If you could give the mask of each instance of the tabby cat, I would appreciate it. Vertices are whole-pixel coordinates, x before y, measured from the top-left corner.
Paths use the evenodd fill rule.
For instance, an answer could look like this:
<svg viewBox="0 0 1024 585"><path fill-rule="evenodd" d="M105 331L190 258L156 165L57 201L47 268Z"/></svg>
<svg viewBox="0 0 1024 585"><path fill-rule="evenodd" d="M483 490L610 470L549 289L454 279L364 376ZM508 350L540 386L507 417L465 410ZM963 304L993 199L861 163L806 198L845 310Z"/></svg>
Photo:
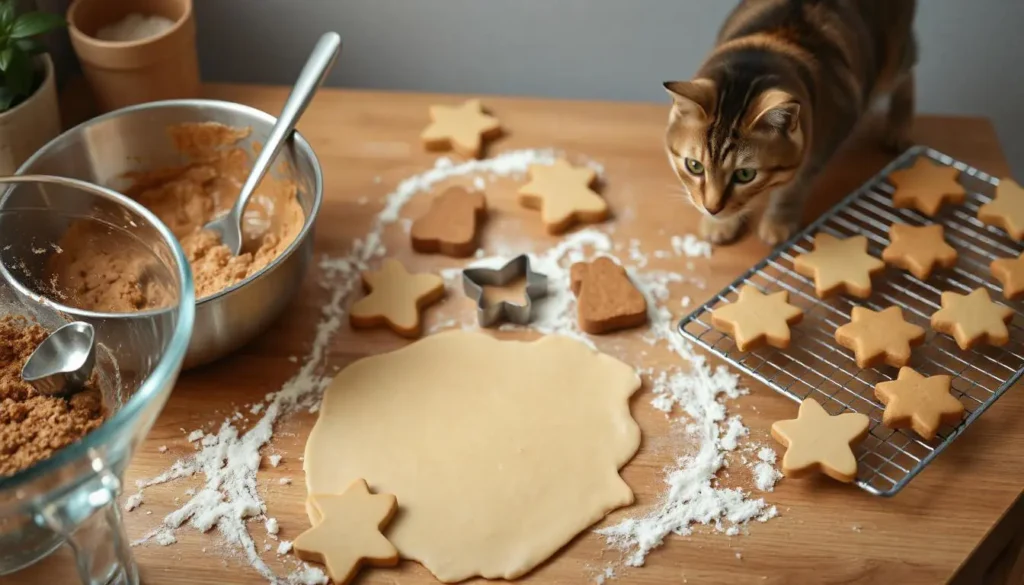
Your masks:
<svg viewBox="0 0 1024 585"><path fill-rule="evenodd" d="M916 0L742 0L725 21L715 47L692 80L664 83L673 100L665 142L671 163L691 201L703 212L701 231L704 238L720 245L736 240L751 209L767 201L758 232L762 240L772 245L788 239L799 225L811 183L878 96L889 95L884 141L889 148L901 150L909 145L908 136L914 112L914 68L917 51L912 29Z"/></svg>

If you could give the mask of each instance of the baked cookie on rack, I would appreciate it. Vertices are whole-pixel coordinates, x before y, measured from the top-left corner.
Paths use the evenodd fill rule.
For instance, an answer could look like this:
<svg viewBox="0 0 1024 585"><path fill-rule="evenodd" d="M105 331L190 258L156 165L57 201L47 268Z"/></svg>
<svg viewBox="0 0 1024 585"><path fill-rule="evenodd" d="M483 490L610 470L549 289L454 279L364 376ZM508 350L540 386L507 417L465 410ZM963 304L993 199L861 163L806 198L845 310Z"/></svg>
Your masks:
<svg viewBox="0 0 1024 585"><path fill-rule="evenodd" d="M927 280L935 267L950 268L956 264L958 255L956 250L945 241L943 225L935 224L923 226L913 226L895 222L889 229L890 244L882 251L882 258L885 262L906 270L922 281Z"/></svg>
<svg viewBox="0 0 1024 585"><path fill-rule="evenodd" d="M718 330L732 336L739 351L748 351L766 343L771 346L784 349L789 346L791 339L790 326L799 322L803 316L803 310L788 303L788 292L784 290L765 295L752 285L745 285L740 289L737 301L719 307L712 312L712 325Z"/></svg>
<svg viewBox="0 0 1024 585"><path fill-rule="evenodd" d="M819 298L826 298L837 293L845 293L858 298L868 298L872 293L871 277L884 270L884 262L867 253L867 237L859 235L841 239L820 231L814 238L814 250L793 258L793 265L796 272L806 277L814 279L816 293Z"/></svg>
<svg viewBox="0 0 1024 585"><path fill-rule="evenodd" d="M863 369L884 363L897 368L909 364L912 347L920 344L924 341L926 332L923 328L905 321L900 307L892 306L877 312L864 307L857 306L852 309L851 322L836 328L835 339L838 344L854 351L856 364Z"/></svg>
<svg viewBox="0 0 1024 585"><path fill-rule="evenodd" d="M935 331L952 336L962 350L967 350L984 343L997 346L1005 345L1010 340L1007 325L1013 318L1014 311L1006 306L993 302L986 288L978 288L966 295L946 291L941 294L941 308L932 315L931 320L932 327Z"/></svg>
<svg viewBox="0 0 1024 585"><path fill-rule="evenodd" d="M781 467L786 477L799 478L816 472L820 472L839 481L849 483L855 479L857 472L857 460L851 447L867 437L870 420L865 414L850 412L830 416L818 402L808 397L800 405L796 419L777 421L771 427L772 437L786 448Z"/></svg>
<svg viewBox="0 0 1024 585"><path fill-rule="evenodd" d="M899 372L897 379L877 384L874 389L875 397L886 406L882 418L883 424L890 428L911 428L925 440L933 440L940 426L956 424L961 420L965 408L963 404L950 394L952 376L946 375L924 376L909 367L902 367Z"/></svg>
<svg viewBox="0 0 1024 585"><path fill-rule="evenodd" d="M1009 178L1002 178L995 190L995 198L990 202L979 207L977 218L985 223L1001 228L1016 240L1024 239L1024 187Z"/></svg>
<svg viewBox="0 0 1024 585"><path fill-rule="evenodd" d="M1010 300L1018 298L1024 291L1024 253L1014 258L999 258L990 262L990 270L993 277L999 281L1002 286L1002 292L1004 297Z"/></svg>
<svg viewBox="0 0 1024 585"><path fill-rule="evenodd" d="M930 217L935 216L944 203L962 204L966 197L966 190L958 181L959 171L953 167L934 163L924 156L919 156L911 167L890 172L889 179L895 189L892 197L893 207L914 209Z"/></svg>

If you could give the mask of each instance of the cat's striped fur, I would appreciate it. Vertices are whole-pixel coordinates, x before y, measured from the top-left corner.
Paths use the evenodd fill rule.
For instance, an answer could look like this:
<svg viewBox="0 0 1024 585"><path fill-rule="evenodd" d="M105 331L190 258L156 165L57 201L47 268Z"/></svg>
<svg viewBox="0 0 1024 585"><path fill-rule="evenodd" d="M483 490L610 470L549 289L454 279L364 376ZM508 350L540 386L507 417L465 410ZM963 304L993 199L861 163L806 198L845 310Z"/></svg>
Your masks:
<svg viewBox="0 0 1024 585"><path fill-rule="evenodd" d="M913 68L917 58L912 29L916 0L743 0L724 22L715 47L691 81L664 83L674 100L665 141L671 162L691 200L703 212L702 235L718 244L736 239L754 202L768 203L758 231L762 239L773 244L787 239L798 226L810 184L878 96L890 95L885 141L891 149L905 148L914 110Z"/></svg>

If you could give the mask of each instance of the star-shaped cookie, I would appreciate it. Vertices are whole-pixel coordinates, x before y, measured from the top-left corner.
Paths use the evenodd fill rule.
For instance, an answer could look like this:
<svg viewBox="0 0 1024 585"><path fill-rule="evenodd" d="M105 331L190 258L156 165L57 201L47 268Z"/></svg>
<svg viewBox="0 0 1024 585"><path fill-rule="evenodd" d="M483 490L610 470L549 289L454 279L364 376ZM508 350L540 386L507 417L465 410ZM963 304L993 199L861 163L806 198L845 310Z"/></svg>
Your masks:
<svg viewBox="0 0 1024 585"><path fill-rule="evenodd" d="M324 564L328 574L336 585L348 584L364 563L376 566L397 566L399 558L398 551L381 533L398 508L395 496L387 494L370 494L365 480L357 479L341 495L311 494L308 501L320 518L319 523L301 534L293 541L293 548L300 559Z"/></svg>
<svg viewBox="0 0 1024 585"><path fill-rule="evenodd" d="M814 250L796 257L793 261L794 268L799 274L814 279L816 292L818 298L825 298L839 292L844 292L858 298L865 298L871 295L871 276L884 270L884 263L867 253L867 240L865 236L858 235L843 239L837 238L826 233L817 233L814 238Z"/></svg>
<svg viewBox="0 0 1024 585"><path fill-rule="evenodd" d="M978 211L977 218L983 222L1003 229L1013 238L1017 240L1024 239L1024 187L1009 178L1003 178L996 188L994 200L981 206Z"/></svg>
<svg viewBox="0 0 1024 585"><path fill-rule="evenodd" d="M934 163L924 156L920 156L915 161L912 167L891 172L888 178L895 188L893 195L893 206L897 208L908 208L915 209L928 216L934 216L945 202L960 204L965 200L966 190L958 181L959 171L953 167Z"/></svg>
<svg viewBox="0 0 1024 585"><path fill-rule="evenodd" d="M944 229L942 225L936 224L915 227L905 224L892 224L889 230L890 244L882 251L882 258L885 262L906 270L922 281L927 280L935 266L950 268L957 262L957 250L944 241Z"/></svg>
<svg viewBox="0 0 1024 585"><path fill-rule="evenodd" d="M529 171L531 181L519 189L519 201L525 208L540 209L542 220L550 234L557 234L563 232L575 223L594 223L604 221L609 215L607 203L601 196L591 189L591 185L596 181L597 173L589 167L574 167L564 160L559 159L550 165L531 165Z"/></svg>
<svg viewBox="0 0 1024 585"><path fill-rule="evenodd" d="M856 364L863 369L883 363L896 367L902 367L908 363L911 355L911 347L921 344L925 338L925 329L904 321L901 309L896 305L877 312L858 306L852 309L851 322L841 326L835 332L835 341L841 345L854 351Z"/></svg>
<svg viewBox="0 0 1024 585"><path fill-rule="evenodd" d="M891 428L911 428L925 440L932 440L941 426L958 423L961 419L964 411L964 405L950 394L951 375L940 375L925 377L909 367L904 367L899 370L898 379L877 384L874 389L875 397L886 406L882 419L884 425Z"/></svg>
<svg viewBox="0 0 1024 585"><path fill-rule="evenodd" d="M428 150L453 150L462 156L477 158L481 157L483 141L500 136L502 129L498 119L484 112L480 99L470 99L460 106L433 105L429 110L432 121L422 133L420 137Z"/></svg>
<svg viewBox="0 0 1024 585"><path fill-rule="evenodd" d="M782 460L782 470L787 477L798 478L817 471L843 482L853 482L857 472L857 461L851 447L867 435L870 419L864 414L850 412L831 417L814 399L808 398L801 403L797 418L774 422L770 430L773 438L787 448Z"/></svg>
<svg viewBox="0 0 1024 585"><path fill-rule="evenodd" d="M941 294L941 308L932 315L931 322L934 331L952 336L962 350L966 350L982 343L999 346L1004 345L1009 341L1008 323L1012 320L1014 312L1008 307L992 302L988 292L985 288L979 288L966 295L946 291Z"/></svg>
<svg viewBox="0 0 1024 585"><path fill-rule="evenodd" d="M353 328L370 328L385 325L402 336L413 338L420 336L421 330L420 310L441 299L445 292L443 279L439 276L431 274L410 274L399 261L387 258L378 272L367 271L362 274L363 282L370 294L353 304L350 310L350 322Z"/></svg>
<svg viewBox="0 0 1024 585"><path fill-rule="evenodd" d="M712 314L712 323L715 328L733 337L740 351L748 351L766 343L776 348L787 348L791 340L790 325L794 325L802 319L803 313L798 307L788 304L788 292L784 290L766 295L753 286L745 285L740 289L737 301L726 304L714 310Z"/></svg>
<svg viewBox="0 0 1024 585"><path fill-rule="evenodd" d="M1011 300L1020 296L1024 291L1024 253L1015 258L1000 258L991 262L990 266L990 270L993 276L1002 284L1004 297Z"/></svg>

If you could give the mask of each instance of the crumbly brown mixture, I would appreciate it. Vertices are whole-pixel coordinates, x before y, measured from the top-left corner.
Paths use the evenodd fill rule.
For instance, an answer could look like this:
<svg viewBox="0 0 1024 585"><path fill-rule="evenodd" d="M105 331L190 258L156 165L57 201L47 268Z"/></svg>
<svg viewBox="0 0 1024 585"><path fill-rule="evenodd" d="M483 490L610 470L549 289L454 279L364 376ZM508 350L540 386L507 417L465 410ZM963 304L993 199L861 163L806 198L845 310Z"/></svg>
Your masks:
<svg viewBox="0 0 1024 585"><path fill-rule="evenodd" d="M93 380L85 390L67 399L42 395L21 379L21 370L26 360L47 335L47 330L19 316L6 316L0 319L0 477L11 475L49 457L58 450L79 440L89 432L99 427L105 416L101 393Z"/></svg>
<svg viewBox="0 0 1024 585"><path fill-rule="evenodd" d="M304 225L304 214L297 200L295 182L266 176L248 204L243 223L243 253L234 257L215 233L202 230L202 226L232 206L251 168L248 154L235 144L248 135L248 131L213 123L175 125L169 131L178 149L193 162L187 166L132 174L133 186L127 193L155 213L171 230L180 241L193 270L197 298L206 297L226 288L261 270L276 258L294 241ZM65 237L60 244L64 252L51 257L51 269L58 277L58 287L70 293L77 307L108 312L127 312L163 306L167 300L150 287L137 253L120 246L83 246Z"/></svg>

